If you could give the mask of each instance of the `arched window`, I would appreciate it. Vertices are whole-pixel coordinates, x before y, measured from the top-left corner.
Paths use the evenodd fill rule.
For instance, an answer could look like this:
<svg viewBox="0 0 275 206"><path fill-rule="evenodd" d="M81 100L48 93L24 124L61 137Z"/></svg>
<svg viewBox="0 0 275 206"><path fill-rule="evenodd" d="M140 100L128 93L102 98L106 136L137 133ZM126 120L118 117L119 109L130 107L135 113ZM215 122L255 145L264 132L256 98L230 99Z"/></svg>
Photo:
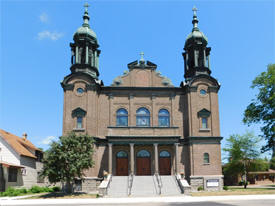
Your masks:
<svg viewBox="0 0 275 206"><path fill-rule="evenodd" d="M150 157L150 153L146 150L141 150L137 153L137 157Z"/></svg>
<svg viewBox="0 0 275 206"><path fill-rule="evenodd" d="M210 163L209 154L208 153L204 153L203 157L204 159L204 164L209 164Z"/></svg>
<svg viewBox="0 0 275 206"><path fill-rule="evenodd" d="M169 152L165 150L164 150L160 152L159 156L162 157L170 157L171 156Z"/></svg>
<svg viewBox="0 0 275 206"><path fill-rule="evenodd" d="M116 156L119 158L127 158L128 156L126 152L124 151L119 151Z"/></svg>
<svg viewBox="0 0 275 206"><path fill-rule="evenodd" d="M158 122L159 126L169 127L170 125L170 117L169 112L165 109L160 109L158 115Z"/></svg>
<svg viewBox="0 0 275 206"><path fill-rule="evenodd" d="M136 125L139 126L150 126L150 112L145 108L139 108L136 113Z"/></svg>
<svg viewBox="0 0 275 206"><path fill-rule="evenodd" d="M128 126L128 113L126 109L120 108L122 109L118 109L116 113L116 125L119 126Z"/></svg>

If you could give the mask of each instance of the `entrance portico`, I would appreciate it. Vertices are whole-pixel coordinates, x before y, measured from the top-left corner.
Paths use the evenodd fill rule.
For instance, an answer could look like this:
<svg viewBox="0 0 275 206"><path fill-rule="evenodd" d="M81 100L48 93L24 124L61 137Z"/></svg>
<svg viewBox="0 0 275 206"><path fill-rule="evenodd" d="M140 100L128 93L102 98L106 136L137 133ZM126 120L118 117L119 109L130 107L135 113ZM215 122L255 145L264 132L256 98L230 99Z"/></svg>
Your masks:
<svg viewBox="0 0 275 206"><path fill-rule="evenodd" d="M127 175L131 174L138 175L149 175L158 174L165 175L178 174L178 144L179 136L159 137L118 137L108 136L107 138L109 142L109 152L108 156L109 166L109 173L115 175ZM128 172L124 171L128 169Z"/></svg>

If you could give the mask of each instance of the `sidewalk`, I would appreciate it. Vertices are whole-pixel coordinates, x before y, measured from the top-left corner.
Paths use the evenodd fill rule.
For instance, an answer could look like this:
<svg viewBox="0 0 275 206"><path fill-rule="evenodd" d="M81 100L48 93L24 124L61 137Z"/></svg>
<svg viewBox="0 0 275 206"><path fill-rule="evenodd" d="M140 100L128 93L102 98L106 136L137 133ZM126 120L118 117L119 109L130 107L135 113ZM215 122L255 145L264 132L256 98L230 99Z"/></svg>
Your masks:
<svg viewBox="0 0 275 206"><path fill-rule="evenodd" d="M18 200L12 199L6 199L0 198L0 205L28 205L46 205L56 204L54 205L63 204L68 204L66 205L75 204L111 204L134 203L156 203L160 202L164 203L197 202L213 201L236 200L275 200L275 195L249 195L227 196L213 196L197 197L187 196L181 195L183 196L159 197L145 197L143 198L139 197L133 198L135 197L127 198L107 198L85 199L36 199L26 200L16 199Z"/></svg>

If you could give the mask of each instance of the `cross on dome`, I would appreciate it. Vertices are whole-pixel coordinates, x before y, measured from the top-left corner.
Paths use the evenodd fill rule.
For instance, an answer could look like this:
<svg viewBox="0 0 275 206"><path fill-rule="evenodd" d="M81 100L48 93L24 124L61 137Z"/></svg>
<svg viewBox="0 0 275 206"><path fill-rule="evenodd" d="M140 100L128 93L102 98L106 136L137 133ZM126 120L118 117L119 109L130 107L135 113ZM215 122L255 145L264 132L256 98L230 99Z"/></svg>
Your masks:
<svg viewBox="0 0 275 206"><path fill-rule="evenodd" d="M140 52L141 59L139 60L143 62L144 62L144 52Z"/></svg>
<svg viewBox="0 0 275 206"><path fill-rule="evenodd" d="M193 16L197 16L197 12L198 10L195 5L192 10L193 12Z"/></svg>
<svg viewBox="0 0 275 206"><path fill-rule="evenodd" d="M88 7L90 6L87 2L84 4L85 12L88 12Z"/></svg>

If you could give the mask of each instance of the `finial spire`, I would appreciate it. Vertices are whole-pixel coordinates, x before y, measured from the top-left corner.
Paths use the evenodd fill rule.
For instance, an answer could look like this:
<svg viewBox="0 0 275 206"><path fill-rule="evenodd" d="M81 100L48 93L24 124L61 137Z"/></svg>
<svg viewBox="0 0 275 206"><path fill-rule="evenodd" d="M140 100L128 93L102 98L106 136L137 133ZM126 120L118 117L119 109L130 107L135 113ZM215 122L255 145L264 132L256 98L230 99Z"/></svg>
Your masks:
<svg viewBox="0 0 275 206"><path fill-rule="evenodd" d="M200 30L198 29L198 25L197 12L198 10L195 5L192 10L193 12L193 18L192 22L193 26L193 30Z"/></svg>
<svg viewBox="0 0 275 206"><path fill-rule="evenodd" d="M84 5L85 11L83 17L83 22L82 26L85 27L90 27L89 24L89 20L90 18L88 14L88 10L89 4L86 2Z"/></svg>
<svg viewBox="0 0 275 206"><path fill-rule="evenodd" d="M144 52L140 52L140 57L141 55L140 62L144 62L145 61L144 58Z"/></svg>

